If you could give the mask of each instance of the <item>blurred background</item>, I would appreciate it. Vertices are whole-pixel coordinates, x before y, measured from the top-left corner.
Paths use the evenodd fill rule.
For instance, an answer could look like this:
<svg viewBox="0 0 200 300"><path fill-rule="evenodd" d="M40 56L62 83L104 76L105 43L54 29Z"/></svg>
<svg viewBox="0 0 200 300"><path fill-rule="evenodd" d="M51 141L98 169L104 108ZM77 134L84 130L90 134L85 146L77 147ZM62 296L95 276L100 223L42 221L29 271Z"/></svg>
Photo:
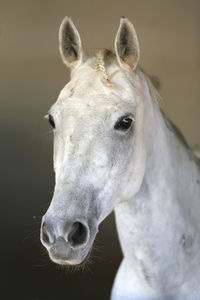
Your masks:
<svg viewBox="0 0 200 300"><path fill-rule="evenodd" d="M141 50L141 65L150 74L159 76L161 82L162 108L183 132L190 145L200 144L200 82L200 0L194 0L106 0L96 1L56 0L34 0L0 1L0 167L1 201L0 216L0 261L0 271L1 299L39 300L90 299L108 299L116 271L122 257L116 233L113 215L109 216L101 226L92 260L84 271L73 271L58 267L51 263L46 252L42 247L39 240L39 230L41 218L48 206L53 192L54 176L52 165L52 134L48 122L42 118L56 99L59 92L69 79L69 70L62 64L58 50L58 31L60 23L65 15L71 16L79 31L86 49L92 54L100 47L113 47L120 16L127 16L135 25L139 38Z"/></svg>

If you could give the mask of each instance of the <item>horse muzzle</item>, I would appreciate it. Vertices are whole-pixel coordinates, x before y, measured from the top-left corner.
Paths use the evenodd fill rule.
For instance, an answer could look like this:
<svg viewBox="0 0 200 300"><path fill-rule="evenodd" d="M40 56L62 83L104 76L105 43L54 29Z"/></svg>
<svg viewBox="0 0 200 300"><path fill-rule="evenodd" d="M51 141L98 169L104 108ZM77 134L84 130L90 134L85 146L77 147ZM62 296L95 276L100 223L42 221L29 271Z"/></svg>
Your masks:
<svg viewBox="0 0 200 300"><path fill-rule="evenodd" d="M56 263L66 265L78 265L82 263L87 257L90 250L90 231L88 226L83 222L78 221L65 223L54 219L50 222L44 215L41 227L41 241L45 248L48 250L51 260Z"/></svg>

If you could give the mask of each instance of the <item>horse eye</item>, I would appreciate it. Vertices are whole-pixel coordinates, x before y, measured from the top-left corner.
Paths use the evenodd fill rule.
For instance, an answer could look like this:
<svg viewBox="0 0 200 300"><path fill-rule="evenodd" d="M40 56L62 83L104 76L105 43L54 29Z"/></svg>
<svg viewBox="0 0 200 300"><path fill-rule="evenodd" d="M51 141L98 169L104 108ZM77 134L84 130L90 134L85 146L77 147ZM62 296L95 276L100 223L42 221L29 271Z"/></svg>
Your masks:
<svg viewBox="0 0 200 300"><path fill-rule="evenodd" d="M124 130L122 131L128 130L131 126L133 120L130 117L126 116L124 117L123 117L117 121L114 127L115 130Z"/></svg>
<svg viewBox="0 0 200 300"><path fill-rule="evenodd" d="M53 118L52 115L49 114L48 118L49 122L53 129L55 128L55 123Z"/></svg>

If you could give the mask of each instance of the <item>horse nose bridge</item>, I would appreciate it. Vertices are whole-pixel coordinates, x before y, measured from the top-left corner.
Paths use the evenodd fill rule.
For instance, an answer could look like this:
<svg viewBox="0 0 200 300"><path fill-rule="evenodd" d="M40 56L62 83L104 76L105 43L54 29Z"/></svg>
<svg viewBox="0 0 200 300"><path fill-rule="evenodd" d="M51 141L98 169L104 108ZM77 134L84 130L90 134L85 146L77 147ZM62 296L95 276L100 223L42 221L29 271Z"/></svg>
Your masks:
<svg viewBox="0 0 200 300"><path fill-rule="evenodd" d="M85 163L86 157L86 153L83 154L83 148L81 152L76 145L76 149L71 149L71 146L70 149L70 154L68 147L65 153L63 155L62 161L61 161L55 166L55 170L56 184L55 188L60 188L61 186L64 190L65 189L71 186L77 185L77 181L78 183L80 179L81 170L83 169L83 159Z"/></svg>
<svg viewBox="0 0 200 300"><path fill-rule="evenodd" d="M53 197L48 209L47 214L54 216L57 218L64 219L73 217L74 219L77 215L78 218L86 218L88 213L89 203L93 197L94 191L93 193L93 189L86 184L82 184L77 180L73 182L57 182L54 191Z"/></svg>
<svg viewBox="0 0 200 300"><path fill-rule="evenodd" d="M48 218L49 218L56 221L53 222L55 223L61 224L65 222L70 222L77 219L83 219L83 220L87 219L88 211L87 207L88 207L87 203L83 201L85 200L70 197L72 198L62 199L53 199L45 215L47 219Z"/></svg>

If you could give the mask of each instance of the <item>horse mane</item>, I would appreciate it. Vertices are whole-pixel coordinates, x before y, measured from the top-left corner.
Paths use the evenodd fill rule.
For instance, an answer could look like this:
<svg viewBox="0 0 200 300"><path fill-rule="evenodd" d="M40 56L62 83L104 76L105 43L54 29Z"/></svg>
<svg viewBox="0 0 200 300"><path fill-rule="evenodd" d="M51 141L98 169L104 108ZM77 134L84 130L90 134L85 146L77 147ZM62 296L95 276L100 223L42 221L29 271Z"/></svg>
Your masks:
<svg viewBox="0 0 200 300"><path fill-rule="evenodd" d="M160 83L159 78L156 76L149 75L140 67L141 70L145 77L149 88L150 94L153 100L157 102L159 102L161 100L161 96L159 92L161 84L160 86Z"/></svg>
<svg viewBox="0 0 200 300"><path fill-rule="evenodd" d="M110 75L108 75L106 67L116 60L116 56L114 52L113 51L106 48L102 48L97 51L96 56L96 65L97 69L101 71L104 78L107 82L108 86L112 87L111 79L117 72L117 71L113 73ZM139 66L138 68L139 68L144 75L146 79L149 89L151 96L154 101L159 102L160 99L161 101L161 97L159 93L160 87L160 81L158 77L149 75L145 72L143 68Z"/></svg>

